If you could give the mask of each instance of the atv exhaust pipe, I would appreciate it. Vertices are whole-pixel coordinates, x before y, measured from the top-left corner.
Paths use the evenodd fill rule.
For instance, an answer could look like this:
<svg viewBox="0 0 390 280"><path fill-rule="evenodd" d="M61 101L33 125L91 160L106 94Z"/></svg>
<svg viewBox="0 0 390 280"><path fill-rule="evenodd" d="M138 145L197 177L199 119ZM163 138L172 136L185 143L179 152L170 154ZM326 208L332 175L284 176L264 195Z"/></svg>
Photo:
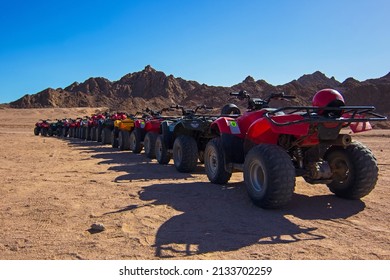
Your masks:
<svg viewBox="0 0 390 280"><path fill-rule="evenodd" d="M337 138L334 140L330 140L326 141L326 143L337 146L347 146L351 144L352 140L351 136L347 134L339 134Z"/></svg>

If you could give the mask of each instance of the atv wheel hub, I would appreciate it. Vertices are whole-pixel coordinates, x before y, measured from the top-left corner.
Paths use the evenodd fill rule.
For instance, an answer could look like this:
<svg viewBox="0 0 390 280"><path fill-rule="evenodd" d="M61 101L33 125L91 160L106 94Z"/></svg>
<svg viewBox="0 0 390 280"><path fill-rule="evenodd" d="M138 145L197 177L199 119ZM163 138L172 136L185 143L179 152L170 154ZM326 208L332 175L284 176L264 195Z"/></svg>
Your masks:
<svg viewBox="0 0 390 280"><path fill-rule="evenodd" d="M256 160L252 162L250 166L250 172L249 172L251 184L253 187L257 192L263 192L265 189L265 182L266 178L263 167L260 161Z"/></svg>

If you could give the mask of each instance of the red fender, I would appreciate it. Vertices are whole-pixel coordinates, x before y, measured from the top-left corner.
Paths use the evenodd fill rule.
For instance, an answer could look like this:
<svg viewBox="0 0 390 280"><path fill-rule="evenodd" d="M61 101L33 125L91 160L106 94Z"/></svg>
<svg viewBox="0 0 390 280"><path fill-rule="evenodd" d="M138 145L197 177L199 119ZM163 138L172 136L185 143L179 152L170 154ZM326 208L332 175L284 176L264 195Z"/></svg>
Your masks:
<svg viewBox="0 0 390 280"><path fill-rule="evenodd" d="M221 135L222 134L231 134L243 138L241 131L236 120L236 119L228 117L221 117L214 121L211 126L211 130L219 131Z"/></svg>
<svg viewBox="0 0 390 280"><path fill-rule="evenodd" d="M296 136L298 138L302 136L308 135L309 131L309 124L307 123L295 124L280 126L276 124L265 118L261 118L256 121L252 123L248 130L246 137L248 139L256 144L263 143L277 144L278 139L279 135L284 134ZM298 121L304 119L304 117L299 115L285 115L281 116L273 116L272 119L275 123L282 124L288 122Z"/></svg>
<svg viewBox="0 0 390 280"><path fill-rule="evenodd" d="M145 131L150 132L159 133L161 124L161 120L159 119L154 119L147 121L145 124Z"/></svg>

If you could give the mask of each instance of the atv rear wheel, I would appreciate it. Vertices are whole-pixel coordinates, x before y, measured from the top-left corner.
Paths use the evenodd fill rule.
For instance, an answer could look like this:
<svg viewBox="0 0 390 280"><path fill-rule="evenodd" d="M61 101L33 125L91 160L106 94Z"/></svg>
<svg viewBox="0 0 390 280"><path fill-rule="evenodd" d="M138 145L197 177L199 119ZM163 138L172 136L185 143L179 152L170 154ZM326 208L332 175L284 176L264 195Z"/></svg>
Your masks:
<svg viewBox="0 0 390 280"><path fill-rule="evenodd" d="M48 129L46 128L42 128L41 131L41 136L42 136L46 137L48 133Z"/></svg>
<svg viewBox="0 0 390 280"><path fill-rule="evenodd" d="M38 136L40 131L38 127L35 127L34 130L34 135L37 136Z"/></svg>
<svg viewBox="0 0 390 280"><path fill-rule="evenodd" d="M115 129L111 131L111 144L112 148L118 148L118 137L116 137L116 133Z"/></svg>
<svg viewBox="0 0 390 280"><path fill-rule="evenodd" d="M102 126L101 128L100 126L96 128L96 141L98 142L102 142L102 134L101 136L102 132Z"/></svg>
<svg viewBox="0 0 390 280"><path fill-rule="evenodd" d="M179 172L192 172L196 167L198 159L198 151L197 144L194 138L186 135L179 135L175 140L173 146L173 154L174 164L176 168Z"/></svg>
<svg viewBox="0 0 390 280"><path fill-rule="evenodd" d="M96 141L96 136L97 132L96 131L96 127L91 127L90 133L91 132L90 136L90 140L92 141Z"/></svg>
<svg viewBox="0 0 390 280"><path fill-rule="evenodd" d="M149 132L145 135L144 142L144 146L145 156L146 154L147 158L152 159L156 158L155 148L155 144L157 136L157 134L153 132Z"/></svg>
<svg viewBox="0 0 390 280"><path fill-rule="evenodd" d="M141 152L143 147L142 143L141 142L141 132L139 129L135 128L130 135L130 149L132 152L137 154Z"/></svg>
<svg viewBox="0 0 390 280"><path fill-rule="evenodd" d="M295 170L290 157L283 149L276 145L262 144L256 146L249 151L245 159L244 166L244 179L248 193L254 204L263 208L279 208L284 206L290 201L294 191L295 183Z"/></svg>
<svg viewBox="0 0 390 280"><path fill-rule="evenodd" d="M155 144L155 153L157 161L161 164L168 164L171 159L171 156L166 147L163 140L163 136L162 135L158 135Z"/></svg>
<svg viewBox="0 0 390 280"><path fill-rule="evenodd" d="M376 159L372 152L369 149L359 142L353 142L345 149L339 148L333 149L331 148L325 156L325 160L327 160L333 173L333 181L327 185L332 193L340 197L351 199L359 199L369 194L375 187L378 177L378 168Z"/></svg>
<svg viewBox="0 0 390 280"><path fill-rule="evenodd" d="M63 132L62 128L57 128L57 130L56 134L58 137L62 137L62 132Z"/></svg>
<svg viewBox="0 0 390 280"><path fill-rule="evenodd" d="M85 140L86 138L86 127L81 127L80 130L80 139Z"/></svg>
<svg viewBox="0 0 390 280"><path fill-rule="evenodd" d="M85 139L88 141L92 140L91 139L92 128L91 127L87 127L86 130L86 132Z"/></svg>
<svg viewBox="0 0 390 280"><path fill-rule="evenodd" d="M225 160L220 136L212 139L207 143L204 154L204 163L207 176L212 183L219 184L224 184L228 182L232 174L233 173L225 171Z"/></svg>
<svg viewBox="0 0 390 280"><path fill-rule="evenodd" d="M127 131L120 131L119 133L118 142L118 146L120 150L128 150L130 149L129 132Z"/></svg>
<svg viewBox="0 0 390 280"><path fill-rule="evenodd" d="M101 135L101 143L104 144L110 144L111 142L111 129L107 127L106 127L104 128L103 129Z"/></svg>

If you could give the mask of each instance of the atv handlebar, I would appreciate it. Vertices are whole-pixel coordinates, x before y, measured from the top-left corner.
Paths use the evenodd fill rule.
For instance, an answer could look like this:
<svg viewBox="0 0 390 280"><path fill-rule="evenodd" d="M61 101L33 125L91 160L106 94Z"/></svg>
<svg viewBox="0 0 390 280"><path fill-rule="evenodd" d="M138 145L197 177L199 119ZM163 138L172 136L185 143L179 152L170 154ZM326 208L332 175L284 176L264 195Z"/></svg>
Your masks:
<svg viewBox="0 0 390 280"><path fill-rule="evenodd" d="M182 113L183 116L188 115L192 115L196 114L197 111L201 109L206 110L211 110L215 108L205 105L199 105L194 108L196 109L185 109L183 106L179 105L171 105L170 109L179 109L183 112Z"/></svg>
<svg viewBox="0 0 390 280"><path fill-rule="evenodd" d="M195 112L195 113L200 109L207 110L211 110L214 108L206 105L200 105L196 107Z"/></svg>
<svg viewBox="0 0 390 280"><path fill-rule="evenodd" d="M242 100L246 98L250 98L249 94L244 90L242 90L238 92L230 92L230 95L233 96L237 97L238 99Z"/></svg>
<svg viewBox="0 0 390 280"><path fill-rule="evenodd" d="M248 109L251 110L257 110L268 107L269 102L273 99L285 100L294 99L297 97L292 95L287 95L283 92L277 93L273 93L264 99L258 98L251 98L249 94L244 90L242 90L238 92L231 92L230 95L235 97L241 100L247 99L248 101Z"/></svg>
<svg viewBox="0 0 390 280"><path fill-rule="evenodd" d="M287 99L294 99L297 97L293 95L287 95L283 92L279 92L281 93L274 93L270 94L268 98L266 99L268 103L269 103L271 99L282 99L280 100Z"/></svg>

